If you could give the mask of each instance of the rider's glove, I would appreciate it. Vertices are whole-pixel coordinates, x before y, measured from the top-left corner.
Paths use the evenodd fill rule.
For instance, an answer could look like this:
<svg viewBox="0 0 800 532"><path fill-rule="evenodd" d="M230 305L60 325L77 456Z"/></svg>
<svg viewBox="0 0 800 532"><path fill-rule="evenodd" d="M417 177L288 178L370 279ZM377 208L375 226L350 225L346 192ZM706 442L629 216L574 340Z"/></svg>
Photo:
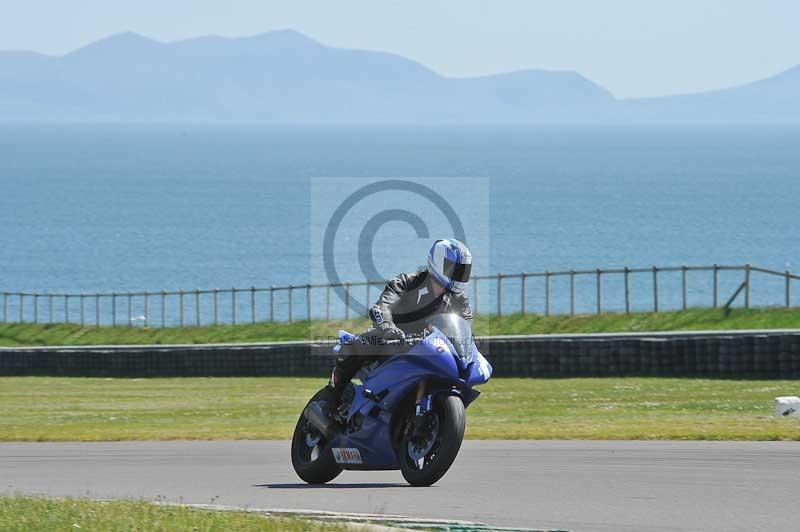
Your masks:
<svg viewBox="0 0 800 532"><path fill-rule="evenodd" d="M383 338L387 340L404 339L406 334L403 331L393 324L388 322L384 322L379 325Z"/></svg>

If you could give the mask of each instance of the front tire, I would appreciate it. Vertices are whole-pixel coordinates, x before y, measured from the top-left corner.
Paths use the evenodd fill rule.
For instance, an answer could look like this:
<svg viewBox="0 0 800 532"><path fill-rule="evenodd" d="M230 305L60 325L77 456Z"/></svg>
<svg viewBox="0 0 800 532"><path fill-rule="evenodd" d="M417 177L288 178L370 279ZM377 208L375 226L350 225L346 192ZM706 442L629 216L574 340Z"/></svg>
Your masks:
<svg viewBox="0 0 800 532"><path fill-rule="evenodd" d="M459 397L447 395L439 395L426 421L424 436L414 437L409 427L413 422L414 416L413 411L406 421L406 425L399 449L399 459L401 472L406 481L413 486L430 486L443 477L454 461L460 449L464 434L466 418L464 404Z"/></svg>
<svg viewBox="0 0 800 532"><path fill-rule="evenodd" d="M321 484L331 481L342 472L342 468L336 463L327 440L310 423L304 415L305 406L294 430L291 447L291 456L293 468L298 476L304 481L311 484ZM306 406L315 400L324 408L332 402L331 390L326 387L315 394Z"/></svg>

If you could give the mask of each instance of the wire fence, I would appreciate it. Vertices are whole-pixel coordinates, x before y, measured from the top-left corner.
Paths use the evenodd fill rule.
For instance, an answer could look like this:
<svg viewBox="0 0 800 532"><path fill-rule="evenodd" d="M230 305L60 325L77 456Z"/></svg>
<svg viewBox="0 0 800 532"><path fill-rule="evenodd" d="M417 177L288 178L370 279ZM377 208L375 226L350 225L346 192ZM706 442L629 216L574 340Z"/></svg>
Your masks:
<svg viewBox="0 0 800 532"><path fill-rule="evenodd" d="M782 272L749 265L715 265L708 266L685 266L529 272L473 276L470 289L471 305L475 314L530 314L553 315L616 312L655 312L693 307L770 306L792 307L792 282L800 278L789 271ZM365 302L371 302L381 291L386 280L373 280L332 284L311 284L246 288L74 293L2 292L2 323L72 323L88 326L107 326L180 327L281 321L349 319L366 315Z"/></svg>

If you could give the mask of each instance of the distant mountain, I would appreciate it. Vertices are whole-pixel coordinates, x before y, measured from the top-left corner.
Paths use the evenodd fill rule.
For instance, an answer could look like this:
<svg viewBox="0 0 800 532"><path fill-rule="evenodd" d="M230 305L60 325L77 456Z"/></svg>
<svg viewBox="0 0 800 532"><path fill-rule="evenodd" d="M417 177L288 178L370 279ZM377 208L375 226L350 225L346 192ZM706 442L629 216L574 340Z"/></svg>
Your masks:
<svg viewBox="0 0 800 532"><path fill-rule="evenodd" d="M446 78L416 62L394 54L329 47L290 29L243 38L203 37L165 44L134 33L116 34L59 57L23 52L0 52L0 121L111 121L321 123L493 123L707 121L800 121L800 68L763 81L724 91L676 97L635 100L616 100L608 91L574 72L528 70L471 78Z"/></svg>
<svg viewBox="0 0 800 532"><path fill-rule="evenodd" d="M756 123L761 122L792 123L800 123L800 64L787 71L766 79L727 89L694 94L655 98L625 100L621 101L614 113L616 120L626 121L647 122L653 121L666 122Z"/></svg>

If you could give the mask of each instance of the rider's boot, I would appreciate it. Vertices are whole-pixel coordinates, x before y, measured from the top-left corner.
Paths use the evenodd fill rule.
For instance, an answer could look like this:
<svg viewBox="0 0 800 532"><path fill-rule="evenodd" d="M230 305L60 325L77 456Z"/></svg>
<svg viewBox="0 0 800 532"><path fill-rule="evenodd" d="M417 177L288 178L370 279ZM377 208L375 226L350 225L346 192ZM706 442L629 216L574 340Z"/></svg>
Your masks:
<svg viewBox="0 0 800 532"><path fill-rule="evenodd" d="M337 413L343 390L342 380L335 367L331 379L322 392L318 399L310 404L304 412L309 421L329 440L336 434L341 432L342 428L341 424L337 422Z"/></svg>
<svg viewBox="0 0 800 532"><path fill-rule="evenodd" d="M330 380L326 388L327 395L329 414L333 420L337 417L337 413L342 401L342 397L345 390L352 379L356 371L351 371L347 364L342 364L343 360L340 358L337 362L332 371ZM356 370L359 368L352 368Z"/></svg>

